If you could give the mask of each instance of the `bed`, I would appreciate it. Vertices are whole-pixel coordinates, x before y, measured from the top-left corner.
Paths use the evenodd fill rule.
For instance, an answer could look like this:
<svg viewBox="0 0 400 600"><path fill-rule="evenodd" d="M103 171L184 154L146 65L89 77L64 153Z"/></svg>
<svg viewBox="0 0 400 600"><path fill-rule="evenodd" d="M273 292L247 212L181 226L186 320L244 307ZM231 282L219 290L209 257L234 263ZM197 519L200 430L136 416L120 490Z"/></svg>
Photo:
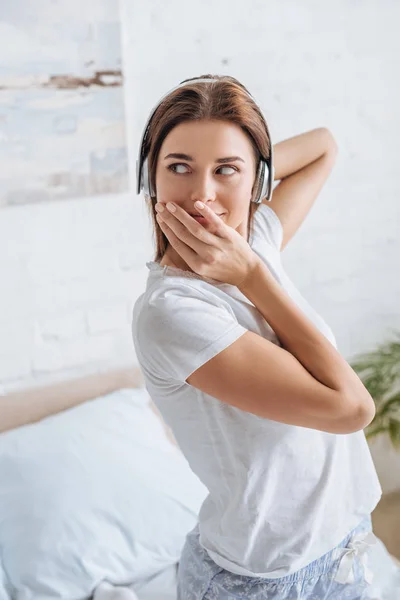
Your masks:
<svg viewBox="0 0 400 600"><path fill-rule="evenodd" d="M29 424L38 423L43 420L98 398L122 389L143 387L143 381L140 370L136 368L125 368L91 375L69 381L63 381L48 385L12 392L0 397L0 433L10 432ZM141 580L140 584L117 587L110 585L101 587L94 595L95 600L118 600L139 598L139 600L176 600L176 563L160 570L157 574ZM163 422L157 409L149 398L151 409L161 423L170 444L177 448L174 438L170 430ZM0 599L3 599L0 589Z"/></svg>
<svg viewBox="0 0 400 600"><path fill-rule="evenodd" d="M141 388L145 385L139 368L126 368L87 376L74 380L55 383L50 385L12 392L0 397L0 433L14 430L29 424L37 423L53 415L59 414L97 398L124 389ZM94 600L158 600L176 600L176 583L177 563L167 566L136 585L114 586L105 582L103 586L97 589L93 596ZM383 587L393 580L392 586L400 591L400 562L386 551L385 545L381 541L375 552L375 565L380 578L381 600L391 600L399 597L388 590L384 591ZM171 445L179 452L172 433L162 420L155 406L149 398L151 409L159 421ZM381 533L374 529L374 533L379 537Z"/></svg>

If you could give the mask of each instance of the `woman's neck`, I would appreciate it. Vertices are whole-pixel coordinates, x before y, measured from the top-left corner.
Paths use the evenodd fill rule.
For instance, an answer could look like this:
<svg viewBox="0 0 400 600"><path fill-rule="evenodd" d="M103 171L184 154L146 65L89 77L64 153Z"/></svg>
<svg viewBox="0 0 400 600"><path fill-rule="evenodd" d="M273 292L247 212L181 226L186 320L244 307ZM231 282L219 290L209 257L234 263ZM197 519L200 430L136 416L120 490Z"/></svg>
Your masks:
<svg viewBox="0 0 400 600"><path fill-rule="evenodd" d="M175 250L168 246L166 251L163 256L159 264L162 266L170 266L182 270L187 271L194 272L186 263Z"/></svg>

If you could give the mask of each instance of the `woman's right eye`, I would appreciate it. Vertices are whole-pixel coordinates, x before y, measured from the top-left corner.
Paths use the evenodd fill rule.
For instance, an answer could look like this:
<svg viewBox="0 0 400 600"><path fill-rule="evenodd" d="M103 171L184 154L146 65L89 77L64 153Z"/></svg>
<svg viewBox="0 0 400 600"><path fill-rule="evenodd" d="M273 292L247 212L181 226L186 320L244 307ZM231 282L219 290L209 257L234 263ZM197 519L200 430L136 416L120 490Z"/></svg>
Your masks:
<svg viewBox="0 0 400 600"><path fill-rule="evenodd" d="M184 167L182 168L186 169L186 166L182 164L178 163L176 163L171 165L167 168L169 169L173 172L178 173L178 174L183 172L182 171L180 172L175 169L179 167Z"/></svg>

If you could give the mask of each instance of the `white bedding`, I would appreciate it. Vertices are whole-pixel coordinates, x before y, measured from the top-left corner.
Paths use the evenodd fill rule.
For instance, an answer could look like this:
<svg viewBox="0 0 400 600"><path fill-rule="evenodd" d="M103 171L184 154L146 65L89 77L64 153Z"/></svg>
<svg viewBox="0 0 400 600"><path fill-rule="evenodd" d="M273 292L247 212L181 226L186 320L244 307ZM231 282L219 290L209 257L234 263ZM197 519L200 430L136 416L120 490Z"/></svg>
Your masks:
<svg viewBox="0 0 400 600"><path fill-rule="evenodd" d="M177 600L176 585L176 573L177 565L172 565L155 576L139 584L121 587L121 586L116 587L106 583L101 584L97 589L92 600Z"/></svg>
<svg viewBox="0 0 400 600"><path fill-rule="evenodd" d="M135 590L138 596L139 600L177 600L176 586L177 584L177 565L173 565L156 576L147 582L139 586L135 586Z"/></svg>
<svg viewBox="0 0 400 600"><path fill-rule="evenodd" d="M6 584L13 590L13 597L22 600L88 600L104 581L121 587L148 579L142 594L149 596L155 584L148 580L178 562L187 533L196 525L198 512L206 494L205 488L193 473L177 447L171 444L159 419L151 408L146 389L120 390L52 416L37 423L2 433L0 443L0 568L7 580L2 586L0 571L0 599Z"/></svg>

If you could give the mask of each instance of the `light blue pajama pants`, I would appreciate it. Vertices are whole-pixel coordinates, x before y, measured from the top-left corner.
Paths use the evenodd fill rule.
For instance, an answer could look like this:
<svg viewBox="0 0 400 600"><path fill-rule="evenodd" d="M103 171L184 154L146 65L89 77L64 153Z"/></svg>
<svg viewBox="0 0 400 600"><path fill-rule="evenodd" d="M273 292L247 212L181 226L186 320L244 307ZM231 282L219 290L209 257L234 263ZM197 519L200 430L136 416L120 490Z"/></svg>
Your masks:
<svg viewBox="0 0 400 600"><path fill-rule="evenodd" d="M368 567L368 550L377 540L372 531L371 516L367 516L355 529L346 536L338 546L303 568L292 574L279 578L270 579L250 577L231 573L214 563L199 543L198 525L188 534L180 561L178 573L178 600L371 600L368 592L371 588L372 574Z"/></svg>

